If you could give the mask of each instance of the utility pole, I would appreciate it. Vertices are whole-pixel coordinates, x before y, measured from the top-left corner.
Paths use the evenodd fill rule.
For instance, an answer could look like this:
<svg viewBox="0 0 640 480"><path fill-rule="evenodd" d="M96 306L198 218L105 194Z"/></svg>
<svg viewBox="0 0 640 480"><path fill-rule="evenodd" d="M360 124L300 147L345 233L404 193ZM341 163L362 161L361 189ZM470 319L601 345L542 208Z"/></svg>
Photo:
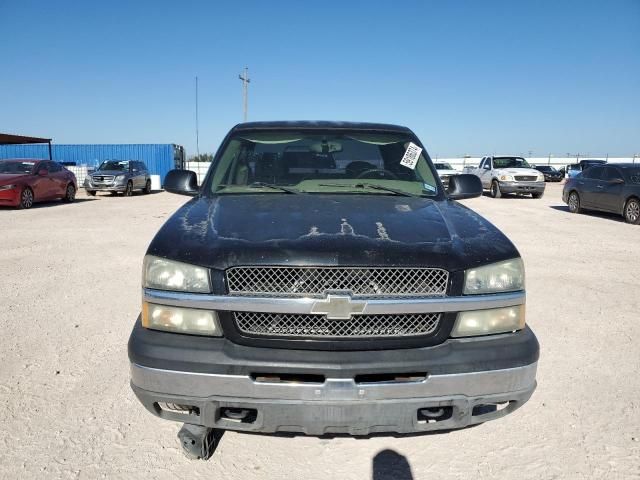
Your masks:
<svg viewBox="0 0 640 480"><path fill-rule="evenodd" d="M196 127L196 149L198 158L198 160L200 155L199 150L199 130L198 107L198 78L196 75L195 80L195 105Z"/></svg>
<svg viewBox="0 0 640 480"><path fill-rule="evenodd" d="M243 117L245 122L247 121L248 105L248 85L250 81L248 74L248 68L245 66L243 74L239 75L239 79L243 81Z"/></svg>

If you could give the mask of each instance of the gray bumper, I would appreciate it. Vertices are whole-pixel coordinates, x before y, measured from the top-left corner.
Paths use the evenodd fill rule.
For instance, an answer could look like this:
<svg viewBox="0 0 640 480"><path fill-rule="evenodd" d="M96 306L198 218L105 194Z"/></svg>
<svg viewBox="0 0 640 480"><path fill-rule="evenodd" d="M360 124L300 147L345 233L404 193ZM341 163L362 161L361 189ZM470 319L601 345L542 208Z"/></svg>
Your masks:
<svg viewBox="0 0 640 480"><path fill-rule="evenodd" d="M499 182L499 185L501 193L543 193L545 189L545 182Z"/></svg>
<svg viewBox="0 0 640 480"><path fill-rule="evenodd" d="M99 185L101 186L92 185L85 183L83 187L87 190L96 191L109 191L124 192L126 188L126 184L124 185L115 185L111 186Z"/></svg>
<svg viewBox="0 0 640 480"><path fill-rule="evenodd" d="M406 433L460 428L498 418L512 412L528 400L536 387L535 379L537 363L515 368L455 374L429 375L424 381L401 383L357 383L351 378L328 378L322 383L279 383L259 382L246 375L233 375L194 373L150 368L131 363L131 382L133 390L145 407L154 414L165 419L223 429L266 433L281 432L299 432L311 435L338 433L362 435L378 432ZM225 408L254 409L256 414L249 423L227 418L220 414ZM423 408L447 408L451 415L437 421L425 419L417 412ZM180 413L159 407L162 402L196 407L189 413ZM505 404L503 408L493 411L489 407L498 404Z"/></svg>

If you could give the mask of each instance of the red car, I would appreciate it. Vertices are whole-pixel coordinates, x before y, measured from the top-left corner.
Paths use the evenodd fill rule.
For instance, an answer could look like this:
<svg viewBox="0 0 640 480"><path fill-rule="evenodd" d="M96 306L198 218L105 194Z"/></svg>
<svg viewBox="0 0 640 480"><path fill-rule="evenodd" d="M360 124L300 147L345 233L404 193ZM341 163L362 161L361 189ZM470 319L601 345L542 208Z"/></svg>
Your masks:
<svg viewBox="0 0 640 480"><path fill-rule="evenodd" d="M58 163L49 160L29 159L9 159L0 161L0 206L9 206L21 208L30 208L34 202L62 199L66 202L72 202L75 198L77 183L75 175Z"/></svg>

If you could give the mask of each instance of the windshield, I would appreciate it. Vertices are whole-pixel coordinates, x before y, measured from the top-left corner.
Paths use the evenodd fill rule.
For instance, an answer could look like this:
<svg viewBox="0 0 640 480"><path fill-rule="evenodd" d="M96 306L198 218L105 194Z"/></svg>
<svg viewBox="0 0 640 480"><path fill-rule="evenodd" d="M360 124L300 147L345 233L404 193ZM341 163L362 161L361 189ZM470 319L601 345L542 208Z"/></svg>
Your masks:
<svg viewBox="0 0 640 480"><path fill-rule="evenodd" d="M104 161L97 170L100 171L129 171L129 161Z"/></svg>
<svg viewBox="0 0 640 480"><path fill-rule="evenodd" d="M446 163L434 163L435 168L438 170L453 170L452 166L450 164Z"/></svg>
<svg viewBox="0 0 640 480"><path fill-rule="evenodd" d="M425 152L420 153L413 169L400 163L409 146L417 141L412 135L401 133L363 133L359 131L347 131L323 133L303 131L253 131L238 133L229 140L209 173L204 190L216 194L268 193L277 194L289 193L350 193L388 195L392 194L433 195L437 194L437 184Z"/></svg>
<svg viewBox="0 0 640 480"><path fill-rule="evenodd" d="M28 174L32 173L36 162L30 161L0 161L0 174Z"/></svg>
<svg viewBox="0 0 640 480"><path fill-rule="evenodd" d="M554 167L550 166L537 166L536 169L542 172L555 172L555 171Z"/></svg>
<svg viewBox="0 0 640 480"><path fill-rule="evenodd" d="M525 159L521 157L494 157L494 168L531 168Z"/></svg>

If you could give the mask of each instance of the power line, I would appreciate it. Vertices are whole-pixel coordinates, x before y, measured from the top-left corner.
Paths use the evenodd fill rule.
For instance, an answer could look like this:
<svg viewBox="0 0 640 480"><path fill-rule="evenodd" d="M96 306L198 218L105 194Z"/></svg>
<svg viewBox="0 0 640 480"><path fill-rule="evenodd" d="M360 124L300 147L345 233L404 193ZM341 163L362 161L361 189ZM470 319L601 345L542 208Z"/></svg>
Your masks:
<svg viewBox="0 0 640 480"><path fill-rule="evenodd" d="M248 85L250 81L248 74L248 68L245 66L243 74L239 75L239 79L242 80L243 86L243 117L245 122L247 121L248 107Z"/></svg>

